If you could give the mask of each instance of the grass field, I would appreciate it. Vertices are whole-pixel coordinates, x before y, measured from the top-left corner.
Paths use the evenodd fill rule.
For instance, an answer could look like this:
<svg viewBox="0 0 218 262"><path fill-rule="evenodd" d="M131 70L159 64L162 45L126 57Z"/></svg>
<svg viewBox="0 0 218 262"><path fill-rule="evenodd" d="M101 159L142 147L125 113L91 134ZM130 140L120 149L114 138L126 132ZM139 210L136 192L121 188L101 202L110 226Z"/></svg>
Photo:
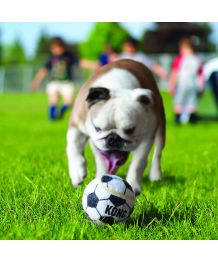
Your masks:
<svg viewBox="0 0 218 262"><path fill-rule="evenodd" d="M135 209L129 223L100 227L90 223L83 212L81 204L82 193L88 182L94 178L95 169L92 155L89 148L85 149L88 160L88 176L85 180L85 183L76 190L72 188L67 169L67 161L65 151L65 138L68 121L68 116L63 121L52 123L47 120L47 102L45 94L39 93L36 94L5 94L0 96L0 239L7 239L218 239L217 227L218 171L218 122L202 122L192 126L188 125L179 127L174 125L171 110L171 99L167 94L163 94L167 117L167 141L163 156L162 164L164 176L164 180L160 182L150 183L147 178L148 168L145 172L143 182L143 191L137 199ZM200 111L204 113L214 113L215 109L209 93L201 101ZM128 167L128 162L118 173L124 177Z"/></svg>

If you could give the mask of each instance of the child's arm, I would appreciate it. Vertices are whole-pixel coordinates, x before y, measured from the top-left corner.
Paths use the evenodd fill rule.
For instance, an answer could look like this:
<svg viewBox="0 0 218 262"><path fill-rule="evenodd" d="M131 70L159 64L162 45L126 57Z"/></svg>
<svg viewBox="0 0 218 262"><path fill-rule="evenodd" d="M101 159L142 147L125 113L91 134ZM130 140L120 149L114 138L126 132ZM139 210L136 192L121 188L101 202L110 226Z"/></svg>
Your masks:
<svg viewBox="0 0 218 262"><path fill-rule="evenodd" d="M202 92L204 91L205 87L205 81L202 75L199 75L198 78L199 91Z"/></svg>
<svg viewBox="0 0 218 262"><path fill-rule="evenodd" d="M31 90L33 90L38 89L43 79L47 76L48 72L49 71L45 68L41 68L37 74L31 85Z"/></svg>
<svg viewBox="0 0 218 262"><path fill-rule="evenodd" d="M152 71L162 79L164 80L168 80L168 75L165 69L158 64L157 65L156 63L152 65Z"/></svg>
<svg viewBox="0 0 218 262"><path fill-rule="evenodd" d="M174 95L176 87L177 79L177 70L173 69L172 69L169 79L169 93L172 95Z"/></svg>
<svg viewBox="0 0 218 262"><path fill-rule="evenodd" d="M97 70L99 68L99 64L98 62L86 59L80 59L79 66L80 64L80 67L89 69L93 71Z"/></svg>
<svg viewBox="0 0 218 262"><path fill-rule="evenodd" d="M172 95L174 95L176 88L177 81L178 75L178 70L179 70L182 58L180 55L176 57L173 60L171 67L171 71L169 79L169 93Z"/></svg>

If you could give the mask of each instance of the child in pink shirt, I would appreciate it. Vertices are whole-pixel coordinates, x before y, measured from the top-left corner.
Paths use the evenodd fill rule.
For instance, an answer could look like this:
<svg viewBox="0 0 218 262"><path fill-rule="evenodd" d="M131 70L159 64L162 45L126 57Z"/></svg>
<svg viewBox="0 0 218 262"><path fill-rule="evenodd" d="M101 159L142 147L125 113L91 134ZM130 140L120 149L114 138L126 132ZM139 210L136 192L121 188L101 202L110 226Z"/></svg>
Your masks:
<svg viewBox="0 0 218 262"><path fill-rule="evenodd" d="M175 119L176 123L182 123L189 122L194 123L197 119L196 111L197 113L197 105L198 91L203 89L203 85L202 66L201 61L197 57L194 52L194 48L191 39L185 38L180 41L179 46L179 54L173 61L171 69L170 81L169 91L171 95L174 95L174 109Z"/></svg>

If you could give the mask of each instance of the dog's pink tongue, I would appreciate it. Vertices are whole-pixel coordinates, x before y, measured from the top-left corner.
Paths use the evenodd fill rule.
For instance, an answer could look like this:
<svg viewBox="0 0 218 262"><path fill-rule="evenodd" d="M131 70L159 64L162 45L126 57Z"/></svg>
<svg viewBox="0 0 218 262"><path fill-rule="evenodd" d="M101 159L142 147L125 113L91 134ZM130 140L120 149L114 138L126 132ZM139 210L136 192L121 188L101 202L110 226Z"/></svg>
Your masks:
<svg viewBox="0 0 218 262"><path fill-rule="evenodd" d="M114 174L119 166L123 164L127 160L128 154L127 152L115 151L107 151L105 152L101 152L101 154L104 159L105 163L106 163L107 171L110 174Z"/></svg>

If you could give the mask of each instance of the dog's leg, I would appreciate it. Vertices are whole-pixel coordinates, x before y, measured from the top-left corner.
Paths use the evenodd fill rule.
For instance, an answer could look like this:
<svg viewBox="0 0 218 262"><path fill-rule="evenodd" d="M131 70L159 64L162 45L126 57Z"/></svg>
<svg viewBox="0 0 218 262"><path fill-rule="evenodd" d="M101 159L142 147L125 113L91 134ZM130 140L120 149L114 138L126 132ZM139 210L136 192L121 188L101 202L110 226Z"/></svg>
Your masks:
<svg viewBox="0 0 218 262"><path fill-rule="evenodd" d="M80 184L81 184L83 180L86 175L86 162L84 156L84 149L87 141L87 137L83 134L76 128L72 127L68 129L67 134L67 154L68 160L69 172L73 186L76 187Z"/></svg>
<svg viewBox="0 0 218 262"><path fill-rule="evenodd" d="M106 167L103 159L100 155L97 149L93 143L94 142L90 141L90 145L92 149L94 155L96 167L96 177L100 177L105 174L106 174Z"/></svg>
<svg viewBox="0 0 218 262"><path fill-rule="evenodd" d="M146 168L148 156L154 141L154 140L155 139L151 138L143 141L135 151L133 156L131 164L128 171L127 180L130 184L135 192L135 194L139 194L141 191L141 183L144 170Z"/></svg>
<svg viewBox="0 0 218 262"><path fill-rule="evenodd" d="M165 133L163 132L161 132L161 128L159 127L155 135L155 148L153 157L151 167L150 169L149 176L150 181L154 181L163 179L162 178L161 165L161 154L165 144Z"/></svg>

